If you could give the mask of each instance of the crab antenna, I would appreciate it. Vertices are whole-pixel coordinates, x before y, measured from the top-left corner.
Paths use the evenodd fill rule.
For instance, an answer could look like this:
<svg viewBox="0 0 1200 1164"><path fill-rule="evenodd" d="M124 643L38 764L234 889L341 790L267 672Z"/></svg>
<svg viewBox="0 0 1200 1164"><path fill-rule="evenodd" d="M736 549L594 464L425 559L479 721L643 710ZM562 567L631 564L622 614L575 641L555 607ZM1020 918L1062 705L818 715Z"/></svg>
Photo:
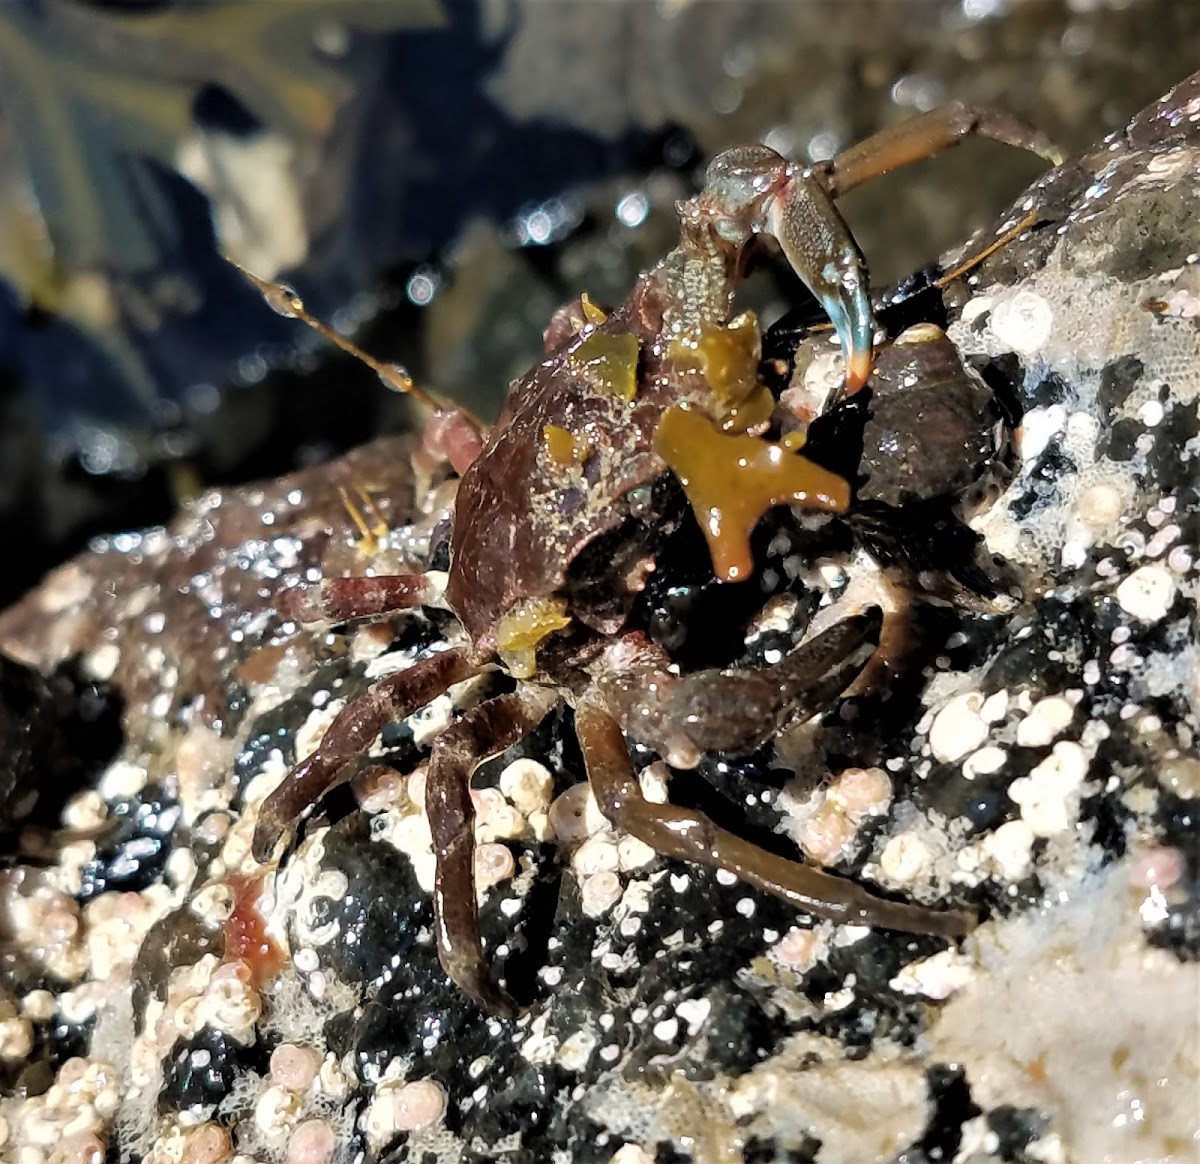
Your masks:
<svg viewBox="0 0 1200 1164"><path fill-rule="evenodd" d="M994 240L978 253L968 256L956 266L933 281L935 286L942 289L980 265L995 253L1018 239L1020 235L1037 224L1040 216L1040 208L1035 207L1012 227L996 236Z"/></svg>
<svg viewBox="0 0 1200 1164"><path fill-rule="evenodd" d="M281 316L298 319L335 345L373 370L387 387L402 394L406 394L431 411L441 411L445 408L430 394L417 386L409 375L400 366L379 361L306 309L300 296L286 284L263 279L239 264L229 260L262 295L267 304Z"/></svg>

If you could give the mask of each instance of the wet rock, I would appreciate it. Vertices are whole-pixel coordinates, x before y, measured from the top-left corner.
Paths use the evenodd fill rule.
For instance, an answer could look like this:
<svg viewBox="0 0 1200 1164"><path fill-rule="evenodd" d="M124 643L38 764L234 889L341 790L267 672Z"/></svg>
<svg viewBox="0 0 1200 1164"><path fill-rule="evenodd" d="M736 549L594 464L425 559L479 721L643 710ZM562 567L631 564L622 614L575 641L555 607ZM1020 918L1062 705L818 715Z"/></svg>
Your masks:
<svg viewBox="0 0 1200 1164"><path fill-rule="evenodd" d="M193 1038L177 1042L169 1053L158 1103L165 1110L212 1109L228 1095L237 1077L237 1062L238 1050L235 1044L220 1032L206 1027Z"/></svg>
<svg viewBox="0 0 1200 1164"><path fill-rule="evenodd" d="M155 786L146 786L136 797L116 799L108 804L113 825L97 843L95 854L83 867L77 896L82 903L109 891L137 891L149 887L162 877L171 853L180 814L179 805Z"/></svg>
<svg viewBox="0 0 1200 1164"><path fill-rule="evenodd" d="M47 671L78 657L85 672L105 675L124 702L124 730L135 740L152 738L153 724L184 707L203 723L225 731L240 720L248 692L265 685L287 652L268 649L277 624L271 600L278 586L302 579L310 569L347 573L362 560L353 535L357 529L341 496L360 488L375 499L381 518L400 525L413 514L407 442L391 438L367 446L331 467L286 476L259 487L206 493L171 526L96 540L93 549L51 574L42 586L4 614L3 648L15 658Z"/></svg>
<svg viewBox="0 0 1200 1164"><path fill-rule="evenodd" d="M0 836L22 822L52 828L58 823L64 803L94 778L120 745L119 702L105 686L81 676L68 664L46 677L0 652Z"/></svg>
<svg viewBox="0 0 1200 1164"><path fill-rule="evenodd" d="M87 870L112 864L103 839L65 848L49 870L0 883L5 933L22 952L0 975L21 1006L33 992L30 968L54 964L52 1006L93 1023L81 1070L117 1072L124 1090L97 1125L109 1148L144 1153L184 1135L184 1110L226 1128L237 1150L277 1159L305 1119L326 1122L344 1153L400 1160L803 1160L1184 1158L1194 1141L1197 884L1193 839L1200 792L1196 618L1200 515L1191 419L1200 389L1197 223L1200 75L1137 117L1127 130L1035 184L998 226L1034 219L1017 239L944 291L945 323L960 352L1012 410L1013 476L991 505L943 514L1020 579L1007 604L912 574L918 551L882 571L845 530L825 544L783 522L772 530L770 594L796 588L795 608L760 616L743 656L767 661L804 630L812 593L852 598L900 582L913 612L892 680L842 700L834 713L759 755L678 774L640 754L647 791L711 810L782 852L817 849L842 872L909 900L979 907L984 924L961 944L815 922L726 875L663 860L607 826L577 790L580 763L565 713L480 772L480 834L500 873L481 894L484 942L495 969L531 1007L511 1024L485 1017L440 973L431 932L431 850L420 790L430 738L455 712L444 698L380 740L354 783L318 805L274 870L255 865L248 845L261 798L314 743L339 705L457 633L433 614L342 635L298 634L273 612L279 587L321 574L420 566L441 513L413 493L403 442L377 443L329 467L200 501L168 529L113 539L65 567L0 619L0 649L47 674L67 659L111 667L109 682L124 700L122 752L96 782L106 813L180 809L171 847L149 884L87 891ZM282 1043L316 1050L322 1066L303 1093L274 1078L270 1051ZM38 1152L39 1113L17 1099L1 1108L12 1142ZM258 970L235 924L251 911L284 961ZM346 510L368 488L390 529L364 544ZM797 375L835 358L825 336L807 337ZM674 626L689 615L656 592L650 605ZM986 234L944 261L979 252Z"/></svg>
<svg viewBox="0 0 1200 1164"><path fill-rule="evenodd" d="M37 672L0 654L0 757L0 828L4 828L31 806L30 802L36 797L39 759L45 755L50 743L51 733L48 726L53 717L50 709L51 697L45 682Z"/></svg>

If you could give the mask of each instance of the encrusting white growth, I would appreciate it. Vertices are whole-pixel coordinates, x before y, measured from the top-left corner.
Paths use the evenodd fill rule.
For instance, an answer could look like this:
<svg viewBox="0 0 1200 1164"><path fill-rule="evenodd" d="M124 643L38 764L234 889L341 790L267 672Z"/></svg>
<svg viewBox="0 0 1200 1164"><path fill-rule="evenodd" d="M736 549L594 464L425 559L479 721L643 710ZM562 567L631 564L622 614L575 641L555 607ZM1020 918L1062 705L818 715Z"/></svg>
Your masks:
<svg viewBox="0 0 1200 1164"><path fill-rule="evenodd" d="M1168 569L1157 562L1140 567L1118 585L1115 593L1118 603L1126 613L1143 623L1152 624L1164 618L1175 600L1177 589L1177 582Z"/></svg>
<svg viewBox="0 0 1200 1164"><path fill-rule="evenodd" d="M988 725L980 714L984 704L984 696L979 691L969 691L955 697L936 713L929 731L929 746L935 759L947 763L956 761L979 748L988 739Z"/></svg>

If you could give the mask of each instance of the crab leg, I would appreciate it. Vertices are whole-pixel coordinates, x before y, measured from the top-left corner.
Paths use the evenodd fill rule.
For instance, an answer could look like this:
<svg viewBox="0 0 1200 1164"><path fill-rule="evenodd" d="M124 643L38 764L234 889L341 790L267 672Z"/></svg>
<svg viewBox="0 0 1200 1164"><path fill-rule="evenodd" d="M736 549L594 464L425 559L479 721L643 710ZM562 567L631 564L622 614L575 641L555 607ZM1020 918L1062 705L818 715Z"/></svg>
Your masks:
<svg viewBox="0 0 1200 1164"><path fill-rule="evenodd" d="M499 1017L513 1018L520 1009L512 998L491 980L483 953L474 882L474 810L470 795L470 776L482 761L507 749L535 728L557 700L555 694L533 687L486 701L468 711L440 735L434 743L427 776L425 802L436 862L434 894L435 926L439 959L448 976L484 1010Z"/></svg>
<svg viewBox="0 0 1200 1164"><path fill-rule="evenodd" d="M846 618L796 648L776 664L753 671L704 670L684 676L671 690L667 702L667 716L700 751L751 753L787 723L807 719L823 711L857 678L875 651L882 622L881 612L874 606L868 612Z"/></svg>
<svg viewBox="0 0 1200 1164"><path fill-rule="evenodd" d="M681 204L685 229L690 218L707 219L721 241L737 243L758 232L774 236L793 270L821 303L837 331L845 361L845 393L852 394L865 385L871 373L874 324L864 260L834 200L848 191L889 171L932 156L975 134L1021 148L1058 163L1062 156L1044 135L1007 114L954 102L873 135L830 161L809 166L787 161L765 146L738 146L715 157L708 170L704 192L693 202Z"/></svg>
<svg viewBox="0 0 1200 1164"><path fill-rule="evenodd" d="M694 223L706 223L722 244L741 244L758 232L774 236L795 273L817 298L835 326L843 350L847 392L857 391L870 376L874 325L864 262L851 234L821 177L812 169L786 160L773 150L762 145L734 147L716 156L708 167L704 190L697 198L680 204L682 247L701 254L714 243L691 228Z"/></svg>
<svg viewBox="0 0 1200 1164"><path fill-rule="evenodd" d="M909 933L956 937L971 931L977 919L965 912L938 912L876 898L856 883L768 852L717 826L703 813L645 800L628 754L620 726L605 710L585 701L577 708L575 722L591 788L605 817L663 855L722 869L806 912L841 923L877 926Z"/></svg>
<svg viewBox="0 0 1200 1164"><path fill-rule="evenodd" d="M894 170L928 158L960 144L969 136L979 136L1031 152L1055 164L1061 164L1063 156L1046 135L1006 112L972 106L955 101L882 130L848 148L831 161L816 169L831 198L838 198L854 188Z"/></svg>
<svg viewBox="0 0 1200 1164"><path fill-rule="evenodd" d="M826 187L807 169L789 165L788 181L771 201L767 210L767 230L777 241L792 268L818 300L833 324L841 343L845 366L845 392L851 395L865 385L871 374L875 322L870 300L865 263L849 229Z"/></svg>
<svg viewBox="0 0 1200 1164"><path fill-rule="evenodd" d="M360 576L327 578L314 585L297 585L282 591L277 602L278 612L285 621L293 621L305 628L363 619L381 618L414 607L432 603L437 595L426 574Z"/></svg>
<svg viewBox="0 0 1200 1164"><path fill-rule="evenodd" d="M484 432L481 423L460 408L438 410L428 418L423 428L420 444L414 455L414 467L427 475L438 465L445 461L460 477L480 454Z"/></svg>
<svg viewBox="0 0 1200 1164"><path fill-rule="evenodd" d="M293 768L261 806L252 844L252 855L260 862L267 861L281 836L299 814L340 783L339 777L349 763L369 746L387 723L409 716L455 684L477 673L479 668L454 649L434 655L381 680L340 711L326 731L314 753Z"/></svg>

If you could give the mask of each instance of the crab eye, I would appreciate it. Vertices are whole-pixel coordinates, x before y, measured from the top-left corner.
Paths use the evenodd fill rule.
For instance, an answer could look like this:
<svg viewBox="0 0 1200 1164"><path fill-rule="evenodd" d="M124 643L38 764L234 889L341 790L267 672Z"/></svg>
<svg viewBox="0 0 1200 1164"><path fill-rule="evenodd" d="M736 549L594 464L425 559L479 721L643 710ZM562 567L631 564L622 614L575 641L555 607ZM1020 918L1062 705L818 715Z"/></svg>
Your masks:
<svg viewBox="0 0 1200 1164"><path fill-rule="evenodd" d="M640 485L630 490L627 496L630 514L634 517L640 518L646 515L652 508L652 491L649 485Z"/></svg>

